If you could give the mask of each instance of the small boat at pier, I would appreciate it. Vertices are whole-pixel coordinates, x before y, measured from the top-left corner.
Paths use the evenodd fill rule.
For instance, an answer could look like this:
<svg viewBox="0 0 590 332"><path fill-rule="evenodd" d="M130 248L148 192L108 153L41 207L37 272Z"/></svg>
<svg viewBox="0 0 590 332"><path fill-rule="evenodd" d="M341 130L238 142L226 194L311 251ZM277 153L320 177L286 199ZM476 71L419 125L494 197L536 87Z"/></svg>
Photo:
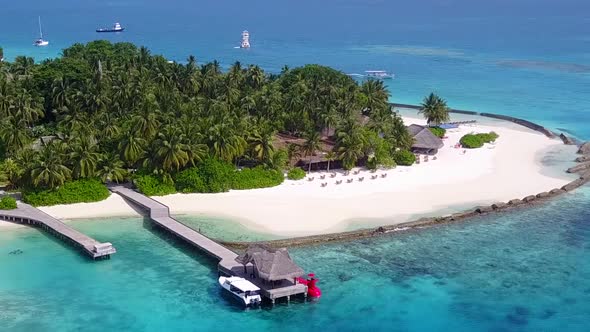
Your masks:
<svg viewBox="0 0 590 332"><path fill-rule="evenodd" d="M96 32L102 33L103 32L121 32L125 30L126 29L119 24L121 23L115 23L112 28L102 28L96 29Z"/></svg>
<svg viewBox="0 0 590 332"><path fill-rule="evenodd" d="M261 303L260 289L255 285L249 281L243 278L239 277L227 277L221 276L218 281L221 287L229 294L240 303L245 306L255 306Z"/></svg>

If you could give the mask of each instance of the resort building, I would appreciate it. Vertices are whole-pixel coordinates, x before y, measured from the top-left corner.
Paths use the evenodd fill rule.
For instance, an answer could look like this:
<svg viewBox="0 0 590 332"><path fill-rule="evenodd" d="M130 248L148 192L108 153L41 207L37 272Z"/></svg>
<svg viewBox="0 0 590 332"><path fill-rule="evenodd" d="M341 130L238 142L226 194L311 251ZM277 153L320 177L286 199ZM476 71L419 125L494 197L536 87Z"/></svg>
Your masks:
<svg viewBox="0 0 590 332"><path fill-rule="evenodd" d="M264 245L256 244L248 248L246 252L236 258L236 261L244 266L244 271L249 279L259 280L264 283L270 283L274 286L289 285L296 283L294 278L300 277L305 274L302 268L297 265L291 258L286 248L275 249ZM247 269L251 263L251 270Z"/></svg>
<svg viewBox="0 0 590 332"><path fill-rule="evenodd" d="M414 143L411 148L412 152L416 153L432 155L436 154L441 147L445 146L442 140L431 132L428 127L414 124L411 125L406 128L410 134L414 139Z"/></svg>

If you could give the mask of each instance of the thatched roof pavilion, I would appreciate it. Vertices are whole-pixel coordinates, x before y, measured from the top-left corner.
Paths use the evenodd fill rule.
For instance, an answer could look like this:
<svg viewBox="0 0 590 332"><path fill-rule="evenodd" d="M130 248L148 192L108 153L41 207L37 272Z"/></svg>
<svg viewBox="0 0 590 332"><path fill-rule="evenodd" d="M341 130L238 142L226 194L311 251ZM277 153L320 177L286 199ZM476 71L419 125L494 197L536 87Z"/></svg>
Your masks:
<svg viewBox="0 0 590 332"><path fill-rule="evenodd" d="M441 147L445 146L442 140L431 132L428 127L414 124L411 125L406 128L410 134L414 139L414 143L411 148L413 152L429 154L436 154Z"/></svg>
<svg viewBox="0 0 590 332"><path fill-rule="evenodd" d="M268 281L275 281L294 278L304 275L303 269L293 262L286 248L275 249L266 245L256 244L249 247L244 254L237 257L236 261L246 266L248 263L252 263L257 275L261 278Z"/></svg>

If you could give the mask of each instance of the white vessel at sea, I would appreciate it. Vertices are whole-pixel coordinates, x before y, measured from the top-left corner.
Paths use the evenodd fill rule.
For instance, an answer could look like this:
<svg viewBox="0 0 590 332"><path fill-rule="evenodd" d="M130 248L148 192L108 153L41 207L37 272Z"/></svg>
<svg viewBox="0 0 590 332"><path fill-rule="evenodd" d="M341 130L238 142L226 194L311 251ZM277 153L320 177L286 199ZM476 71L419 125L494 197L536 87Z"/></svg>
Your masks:
<svg viewBox="0 0 590 332"><path fill-rule="evenodd" d="M369 71L365 71L365 75L367 78L386 79L392 79L394 78L394 74L388 74L386 71L382 70L367 70Z"/></svg>
<svg viewBox="0 0 590 332"><path fill-rule="evenodd" d="M38 20L39 22L39 28L40 36L36 41L35 39L34 45L39 47L43 46L47 46L49 43L49 42L43 39L43 35L42 31L41 22L40 15Z"/></svg>
<svg viewBox="0 0 590 332"><path fill-rule="evenodd" d="M244 306L250 306L257 305L261 303L260 289L255 285L249 281L243 278L239 277L226 277L222 276L218 279L220 286L230 294Z"/></svg>
<svg viewBox="0 0 590 332"><path fill-rule="evenodd" d="M250 44L249 39L250 36L248 31L246 30L245 29L242 33L242 39L241 43L240 48L250 48Z"/></svg>

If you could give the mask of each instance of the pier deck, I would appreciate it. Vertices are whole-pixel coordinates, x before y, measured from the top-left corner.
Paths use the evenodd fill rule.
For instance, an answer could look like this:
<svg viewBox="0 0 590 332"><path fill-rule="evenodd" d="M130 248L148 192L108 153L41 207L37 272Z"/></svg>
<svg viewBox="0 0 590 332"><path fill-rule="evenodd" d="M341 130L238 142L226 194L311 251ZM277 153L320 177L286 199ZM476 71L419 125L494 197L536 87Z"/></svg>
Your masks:
<svg viewBox="0 0 590 332"><path fill-rule="evenodd" d="M61 238L65 239L82 249L89 256L93 259L97 259L110 258L110 255L116 253L116 249L108 243L102 243L74 229L62 222L54 218L40 210L33 207L27 204L19 203L17 209L11 210L0 210L0 219L16 223L38 226ZM101 250L95 250L98 246Z"/></svg>
<svg viewBox="0 0 590 332"><path fill-rule="evenodd" d="M238 254L171 217L167 206L131 189L120 186L114 186L109 189L114 193L118 194L128 201L147 211L152 222L163 228L206 253L208 255L219 260L218 269L221 273L245 278L257 285L261 290L262 295L268 298L274 303L275 299L300 294L306 295L307 291L307 285L297 284L288 280L284 280L279 283L266 283L257 278L252 278L244 270L244 266L236 261ZM250 264L249 269L253 268Z"/></svg>

